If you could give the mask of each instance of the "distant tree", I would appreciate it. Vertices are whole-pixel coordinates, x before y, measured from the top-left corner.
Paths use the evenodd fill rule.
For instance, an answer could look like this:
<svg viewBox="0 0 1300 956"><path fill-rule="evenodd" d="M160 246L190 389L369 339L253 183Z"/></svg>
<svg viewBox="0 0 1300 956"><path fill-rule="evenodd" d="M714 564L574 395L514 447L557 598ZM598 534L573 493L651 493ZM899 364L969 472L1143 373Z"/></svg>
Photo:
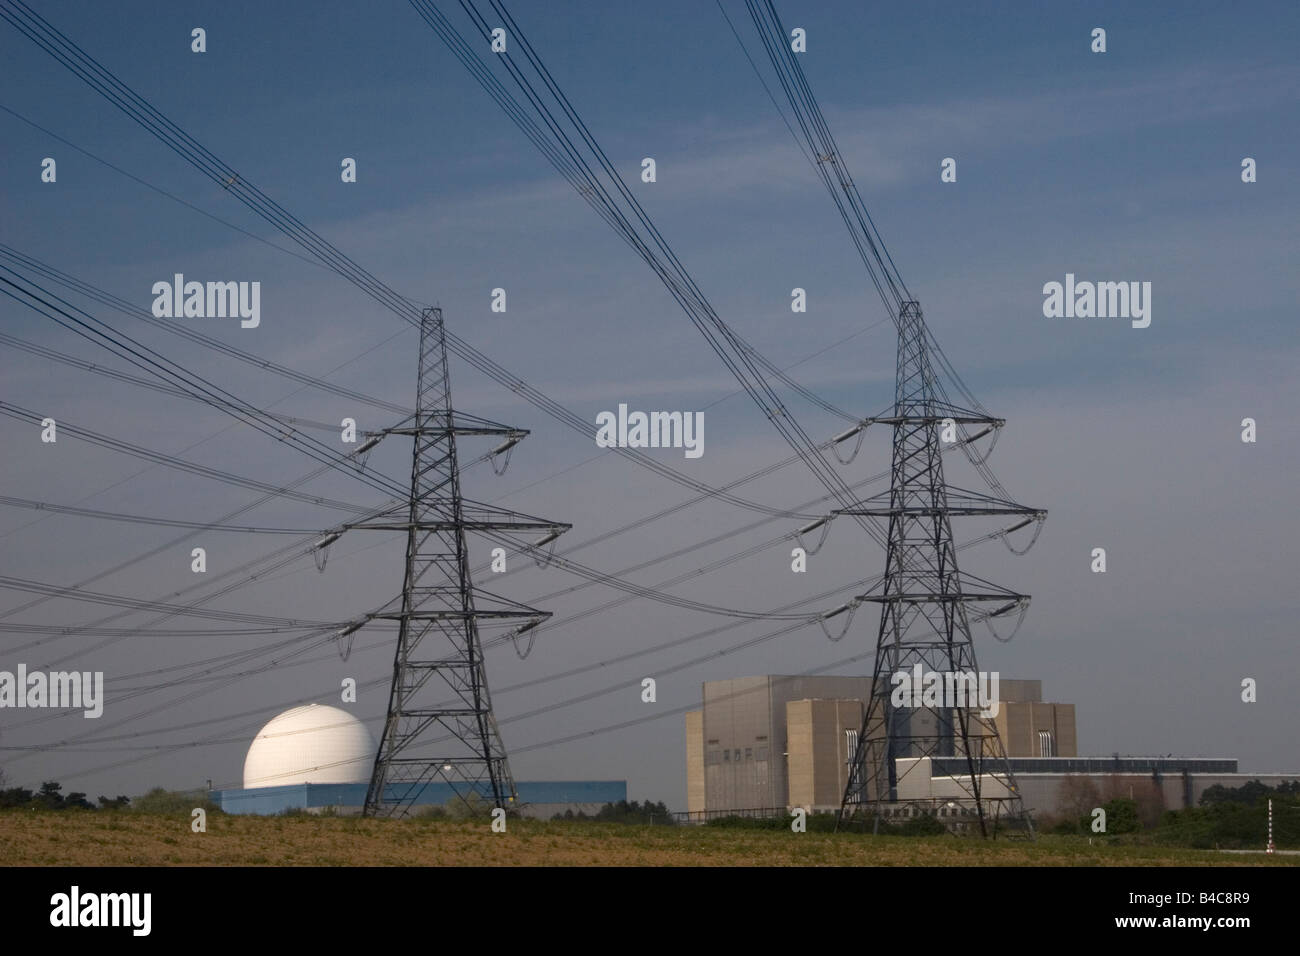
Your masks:
<svg viewBox="0 0 1300 956"><path fill-rule="evenodd" d="M1127 798L1116 798L1109 801L1102 806L1106 814L1106 834L1120 834L1141 831L1142 824L1139 818L1137 802L1133 799ZM1081 820L1081 828L1086 829L1090 827L1092 818L1090 814Z"/></svg>
<svg viewBox="0 0 1300 956"><path fill-rule="evenodd" d="M32 804L34 793L29 789L17 787L0 790L0 809L7 808L27 807Z"/></svg>
<svg viewBox="0 0 1300 956"><path fill-rule="evenodd" d="M1103 805L1099 788L1091 777L1081 774L1067 774L1058 788L1057 802L1063 817L1059 831L1069 832L1079 831L1078 821L1089 816L1094 808Z"/></svg>
<svg viewBox="0 0 1300 956"><path fill-rule="evenodd" d="M1234 788L1216 784L1206 789L1200 798L1199 805L1204 806L1226 803L1234 803L1252 806L1269 797L1300 794L1300 780L1290 781L1282 781L1277 787L1271 787L1256 779Z"/></svg>
<svg viewBox="0 0 1300 956"><path fill-rule="evenodd" d="M0 809L25 808L51 810L85 809L93 810L97 807L89 801L84 792L73 792L66 795L62 794L60 782L48 781L43 783L38 791L20 787L0 789ZM128 797L122 795L112 799L100 795L98 801L100 809L115 809L127 806L130 802Z"/></svg>
<svg viewBox="0 0 1300 956"><path fill-rule="evenodd" d="M35 795L34 800L42 809L58 810L64 808L65 799L61 793L61 784L53 781L42 782L40 789Z"/></svg>
<svg viewBox="0 0 1300 956"><path fill-rule="evenodd" d="M568 808L564 813L555 813L551 819L554 821L559 820L566 821L591 819L586 813L580 810L575 814L572 808Z"/></svg>
<svg viewBox="0 0 1300 956"><path fill-rule="evenodd" d="M1147 829L1158 826L1167 808L1162 787L1150 778L1130 784L1131 797L1135 802L1137 816L1142 828Z"/></svg>

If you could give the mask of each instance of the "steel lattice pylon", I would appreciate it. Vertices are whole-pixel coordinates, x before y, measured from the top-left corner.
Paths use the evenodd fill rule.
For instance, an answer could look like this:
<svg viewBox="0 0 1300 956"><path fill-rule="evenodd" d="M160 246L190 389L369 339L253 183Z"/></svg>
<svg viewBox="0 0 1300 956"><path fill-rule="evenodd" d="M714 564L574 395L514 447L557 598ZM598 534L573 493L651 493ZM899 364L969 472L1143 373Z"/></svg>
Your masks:
<svg viewBox="0 0 1300 956"><path fill-rule="evenodd" d="M365 815L403 816L430 784L443 783L468 804L475 796L507 809L518 801L506 754L493 714L479 636L479 622L523 620L515 635L533 627L551 615L476 588L471 581L465 532L546 531L550 540L571 526L498 509L461 498L457 436L501 436L507 440L497 451L506 452L528 432L453 411L442 310L425 310L421 319L416 411L413 417L384 433L411 436L414 444L409 503L352 527L407 532L404 582L399 609L375 613L372 618L400 621L388 711L365 802Z"/></svg>
<svg viewBox="0 0 1300 956"><path fill-rule="evenodd" d="M881 604L873 682L840 813L841 825L869 814L876 830L887 805L900 803L898 759L929 757L964 757L965 774L953 778L965 795L954 798L962 814L976 816L981 834L987 835L990 814L998 821L1021 822L1033 834L993 717L981 715L980 707L924 706L897 707L891 702L892 676L920 665L925 673L978 672L970 627L972 618L998 616L1026 605L1028 598L958 570L950 518L954 515L1042 515L1041 510L1023 507L1007 500L949 486L944 480L940 431L946 420L963 429L970 424L998 428L1003 422L939 399L929 354L924 319L918 303L907 300L900 309L894 414L866 421L891 425L893 438L890 491L838 512L889 519L886 571L879 585L859 600ZM987 612L969 612L970 605L999 602ZM921 773L919 761L903 772Z"/></svg>

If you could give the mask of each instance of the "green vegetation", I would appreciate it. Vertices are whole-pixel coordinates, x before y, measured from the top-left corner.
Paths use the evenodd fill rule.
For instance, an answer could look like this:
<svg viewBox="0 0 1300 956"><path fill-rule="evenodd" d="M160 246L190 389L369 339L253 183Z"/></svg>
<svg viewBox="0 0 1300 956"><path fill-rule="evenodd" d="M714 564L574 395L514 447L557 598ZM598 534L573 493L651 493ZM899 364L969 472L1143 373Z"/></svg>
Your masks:
<svg viewBox="0 0 1300 956"><path fill-rule="evenodd" d="M476 792L471 791L464 797L453 797L444 802L443 808L446 818L456 820L468 820L488 818L493 807L491 802Z"/></svg>
<svg viewBox="0 0 1300 956"><path fill-rule="evenodd" d="M65 795L61 791L61 784L53 781L47 781L36 791L20 787L0 789L0 809L20 808L38 810L92 810L97 809L96 805L89 802L84 792L72 792ZM119 809L127 806L131 799L123 795L112 799L102 795L98 799L98 809Z"/></svg>
<svg viewBox="0 0 1300 956"><path fill-rule="evenodd" d="M1123 838L1123 842L1205 849L1263 849L1267 839L1268 800L1272 798L1274 810L1274 844L1278 849L1300 848L1300 781L1285 781L1276 787L1270 787L1255 779L1235 788L1214 785L1205 791L1197 807L1161 812L1153 818L1149 802L1126 798L1116 798L1098 805L1107 812L1105 834L1092 834L1092 812L1061 820L1048 828L1048 832L1059 835L1081 835L1108 840Z"/></svg>
<svg viewBox="0 0 1300 956"><path fill-rule="evenodd" d="M133 800L129 809L137 812L159 814L183 814L188 816L194 808L203 808L209 815L223 812L220 806L211 799L207 790L185 791L168 791L161 787L155 787L142 796L137 797Z"/></svg>
<svg viewBox="0 0 1300 956"><path fill-rule="evenodd" d="M210 814L222 812L220 806L213 802L205 790L191 791L168 791L161 787L155 787L145 794L133 799L124 795L111 798L101 795L97 799L97 804L92 804L83 792L62 793L62 785L54 781L46 781L35 791L20 787L0 789L0 810L15 809L53 811L87 810L112 811L121 810L157 814L190 814L194 808L202 808Z"/></svg>
<svg viewBox="0 0 1300 956"><path fill-rule="evenodd" d="M1139 808L1136 800L1129 798L1116 798L1100 805L1101 809L1105 811L1105 833L1114 835L1139 832L1144 829L1139 817ZM1093 817L1090 813L1075 819L1069 819L1061 821L1050 828L1050 832L1058 834L1091 834Z"/></svg>
<svg viewBox="0 0 1300 956"><path fill-rule="evenodd" d="M1270 797L1300 797L1300 780L1284 781L1276 787L1270 787L1255 779L1235 788L1228 788L1217 784L1210 787L1204 792L1199 802L1203 806L1225 803L1236 803L1250 805L1256 805Z"/></svg>

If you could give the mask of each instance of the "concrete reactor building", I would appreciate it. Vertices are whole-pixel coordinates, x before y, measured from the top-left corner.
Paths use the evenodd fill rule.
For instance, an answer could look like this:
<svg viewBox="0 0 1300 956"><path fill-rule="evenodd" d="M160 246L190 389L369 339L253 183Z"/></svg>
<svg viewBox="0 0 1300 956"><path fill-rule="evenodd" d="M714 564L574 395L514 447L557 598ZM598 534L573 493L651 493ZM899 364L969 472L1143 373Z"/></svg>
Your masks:
<svg viewBox="0 0 1300 956"><path fill-rule="evenodd" d="M211 795L227 814L274 814L296 808L318 813L327 808L343 814L359 814L363 808L375 757L376 744L365 724L349 713L334 706L312 704L291 709L270 720L255 736L244 759L243 788L216 790ZM516 783L521 815L546 818L569 810L594 814L605 804L627 799L626 781L538 781ZM417 805L444 804L457 797L450 785L443 782L428 782L413 802Z"/></svg>
<svg viewBox="0 0 1300 956"><path fill-rule="evenodd" d="M699 820L728 815L772 815L800 807L814 813L839 810L870 693L870 677L772 675L704 682L702 708L685 714L688 819ZM1233 788L1256 778L1269 785L1300 777L1300 773L1240 774L1235 759L1194 757L1078 757L1074 704L1043 701L1040 680L999 680L994 719L1025 807L1039 815L1070 814L1079 793L1142 795L1167 810L1193 806L1207 788L1218 783ZM961 757L930 757L905 753L898 755L898 806L886 810L887 815L908 817L944 801L959 802L965 793L959 781L965 762ZM1001 781L986 776L982 789L991 796L1005 796ZM915 727L917 734L933 733L933 728ZM935 719L920 712L911 718Z"/></svg>
<svg viewBox="0 0 1300 956"><path fill-rule="evenodd" d="M346 711L330 706L311 704L286 711L268 722L255 737L246 756L243 775L243 789L312 784L363 784L368 782L375 748L374 741L364 724Z"/></svg>

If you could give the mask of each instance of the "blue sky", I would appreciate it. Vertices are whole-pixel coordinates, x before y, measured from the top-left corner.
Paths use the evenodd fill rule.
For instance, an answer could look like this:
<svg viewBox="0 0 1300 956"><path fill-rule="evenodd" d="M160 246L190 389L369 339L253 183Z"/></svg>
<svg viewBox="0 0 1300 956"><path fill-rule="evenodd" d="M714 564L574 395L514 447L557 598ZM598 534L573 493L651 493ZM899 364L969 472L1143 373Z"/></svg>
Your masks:
<svg viewBox="0 0 1300 956"><path fill-rule="evenodd" d="M1288 684L1263 685L1256 706L1236 698L1242 676L1295 680L1292 475L1296 466L1297 118L1294 4L899 5L780 3L784 21L809 31L805 68L878 227L948 354L987 406L1010 421L992 464L1014 495L1053 512L1032 560L972 551L970 570L1036 596L1026 627L1009 646L980 637L981 666L1043 681L1047 696L1077 703L1081 752L1226 754L1257 770L1300 769L1289 727L1300 715ZM478 348L586 417L618 406L695 410L736 387L655 279L547 166L406 3L44 4L39 11L230 165L398 290L444 307L449 325ZM851 335L850 342L798 367L798 379L854 412L875 413L892 398L893 333L838 220L713 4L516 3L510 7L599 140L722 315L773 360L786 366ZM337 373L344 384L399 402L411 401L414 334L340 279L224 228L110 171L0 111L0 240L146 307L152 283L173 275L262 281L263 326L205 325L203 331L316 375L397 334L397 339ZM564 521L580 541L683 498L685 493L608 456L558 479L549 477L596 453L592 446L470 369L453 369L459 407L533 429L505 478L467 477L473 493ZM5 24L1 104L126 170L274 242L285 241ZM0 353L0 398L173 452L224 428L228 420L21 355ZM236 491L152 472L102 492L140 465L62 443L56 463L43 450L5 456L6 494L126 511L213 516L244 501ZM684 805L680 721L675 718L520 756L515 777L627 778L633 795ZM63 584L164 541L163 531L55 518L25 531L31 513L0 514L0 573ZM397 548L364 541L342 547L325 574L298 568L290 587L244 589L219 607L326 617L387 600L399 577ZM638 602L550 633L529 659L491 662L494 687L715 625L715 620ZM65 779L95 793L238 779L243 747L234 742L77 777L119 752L54 752L1 763L19 780ZM882 556L840 529L805 581L792 581L781 549L681 593L730 606L760 608L876 572ZM784 446L742 398L709 410L705 456L696 464L668 461L716 485L785 456ZM689 704L703 679L807 669L850 653L813 629L661 680L664 707ZM236 713L318 688L324 703L348 667L334 658L286 675L275 670L139 721L142 728ZM1082 279L1152 281L1153 324L1043 318L1041 286L1070 272ZM582 557L618 569L750 520L721 506L689 512ZM644 714L631 691L504 728L508 746L524 745ZM269 404L294 389L117 317L129 331L240 393ZM260 478L293 478L306 464L229 431L194 453ZM180 558L163 556L96 584L100 590L151 597L190 583ZM91 349L7 300L0 313L10 334L91 358ZM217 652L140 640L104 663L136 672ZM519 713L594 686L583 678L497 698L499 714ZM752 490L759 500L785 504L816 497L814 482L790 469ZM278 409L328 421L356 411L334 397L304 392ZM528 572L507 592L525 601L571 583L560 572ZM39 744L83 729L61 720L14 729L3 743ZM58 601L17 620L72 624L96 612ZM889 444L873 435L849 479L883 469ZM682 652L598 677L634 681L689 655ZM364 679L387 670L385 644L349 665ZM329 521L284 504L260 513L270 523ZM590 591L549 604L559 617L609 598ZM0 442L26 449L30 429L4 418ZM835 434L839 423L800 407L814 436ZM1089 574L1087 554L1099 545L1111 553L1108 575ZM365 490L331 478L320 492L365 501ZM239 540L222 560L246 560L270 544ZM723 2L758 58L744 5ZM723 547L665 566L662 577L729 552ZM1260 443L1242 445L1238 423L1249 414L1260 422ZM791 287L808 289L809 313L789 313ZM58 184L38 181L42 157L58 158ZM358 158L358 183L339 182L341 157ZM658 183L638 182L641 157L657 158ZM509 313L489 312L489 290L508 289ZM209 53L189 52L191 27L207 29ZM402 453L388 449L375 465L402 475ZM1107 28L1108 53L1089 53L1089 32ZM939 162L957 158L958 183L939 183ZM1259 182L1239 181L1243 156L1259 161ZM875 624L860 617L852 639L870 643ZM364 717L383 711L378 694L357 706Z"/></svg>

